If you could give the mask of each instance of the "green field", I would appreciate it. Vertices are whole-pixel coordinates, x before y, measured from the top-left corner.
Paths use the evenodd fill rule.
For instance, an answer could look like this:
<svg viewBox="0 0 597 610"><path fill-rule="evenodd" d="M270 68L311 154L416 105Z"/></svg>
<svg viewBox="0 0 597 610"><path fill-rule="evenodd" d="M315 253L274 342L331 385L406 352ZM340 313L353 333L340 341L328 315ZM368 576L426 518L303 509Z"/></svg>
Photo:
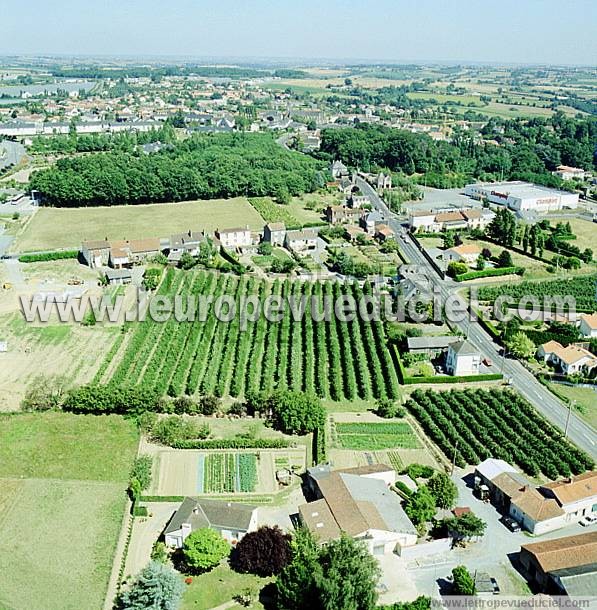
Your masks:
<svg viewBox="0 0 597 610"><path fill-rule="evenodd" d="M199 492L204 494L219 493L254 492L257 482L257 459L255 454L245 453L218 453L214 452L208 454L201 460L203 472L203 489Z"/></svg>
<svg viewBox="0 0 597 610"><path fill-rule="evenodd" d="M87 481L69 481L34 479L0 479L0 607L4 610L63 610L100 609L104 600L125 506L125 496L122 484Z"/></svg>
<svg viewBox="0 0 597 610"><path fill-rule="evenodd" d="M0 608L11 610L29 610L33 608L48 610L63 610L98 609L102 607L112 567L114 553L124 514L128 474L136 451L138 436L133 424L115 416L82 416L58 413L0 415L0 574Z"/></svg>
<svg viewBox="0 0 597 610"><path fill-rule="evenodd" d="M410 425L406 422L393 422L391 423L336 423L335 427L338 435L340 447L344 449L361 450L379 450L397 448L417 449L421 446Z"/></svg>
<svg viewBox="0 0 597 610"><path fill-rule="evenodd" d="M281 222L285 224L287 229L298 229L305 225L320 224L324 224L321 211L329 204L338 204L338 198L332 195L315 193L306 195L299 197L293 197L288 204L278 204L269 197L260 197L250 198L249 202L266 222Z"/></svg>
<svg viewBox="0 0 597 610"><path fill-rule="evenodd" d="M88 416L54 412L43 413L0 415L0 478L13 477L105 481L127 483L130 466L136 452L137 430L132 423L116 415Z"/></svg>
<svg viewBox="0 0 597 610"><path fill-rule="evenodd" d="M217 228L230 228L249 225L252 230L259 230L263 228L263 219L244 197L225 200L196 201L177 203L85 208L40 208L16 240L13 249L20 252L62 248L79 248L82 241L104 239L137 239L149 237L168 237L174 233L191 230L202 230L213 231Z"/></svg>

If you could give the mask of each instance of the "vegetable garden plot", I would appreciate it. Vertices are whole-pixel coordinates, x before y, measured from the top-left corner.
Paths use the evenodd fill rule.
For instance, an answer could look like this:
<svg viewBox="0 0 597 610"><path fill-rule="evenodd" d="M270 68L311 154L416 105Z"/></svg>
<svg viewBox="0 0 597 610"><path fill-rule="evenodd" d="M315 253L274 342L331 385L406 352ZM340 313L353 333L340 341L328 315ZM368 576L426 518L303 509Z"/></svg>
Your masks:
<svg viewBox="0 0 597 610"><path fill-rule="evenodd" d="M257 484L257 459L254 454L240 453L210 453L205 456L203 472L203 480L202 493L208 494L217 493L254 492Z"/></svg>
<svg viewBox="0 0 597 610"><path fill-rule="evenodd" d="M335 424L340 446L345 449L362 450L379 450L395 448L418 448L420 444L408 422L393 422L391 423L339 423Z"/></svg>

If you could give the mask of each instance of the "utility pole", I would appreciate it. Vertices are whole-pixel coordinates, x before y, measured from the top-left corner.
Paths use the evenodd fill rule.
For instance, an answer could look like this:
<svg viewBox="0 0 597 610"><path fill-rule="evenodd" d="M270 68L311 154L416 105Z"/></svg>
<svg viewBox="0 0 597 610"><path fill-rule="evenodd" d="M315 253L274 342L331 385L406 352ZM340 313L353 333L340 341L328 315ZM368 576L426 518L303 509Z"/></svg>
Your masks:
<svg viewBox="0 0 597 610"><path fill-rule="evenodd" d="M573 405L577 402L575 400L571 400L569 403L569 407L565 426L565 438L567 438L569 425L571 414L572 409Z"/></svg>

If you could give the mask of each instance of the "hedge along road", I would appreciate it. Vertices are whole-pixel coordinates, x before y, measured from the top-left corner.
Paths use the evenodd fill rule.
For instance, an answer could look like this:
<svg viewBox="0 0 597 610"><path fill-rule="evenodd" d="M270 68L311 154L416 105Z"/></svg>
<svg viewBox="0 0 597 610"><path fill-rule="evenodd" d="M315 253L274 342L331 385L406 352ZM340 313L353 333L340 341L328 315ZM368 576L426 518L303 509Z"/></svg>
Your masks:
<svg viewBox="0 0 597 610"><path fill-rule="evenodd" d="M550 421L564 431L568 420L567 433L571 440L595 459L597 459L597 433L592 427L581 420L545 387L517 360L505 358L503 364L505 376L511 379L512 386ZM455 291L455 283L448 279L443 281L414 244L411 237L404 231L400 223L371 186L363 180L358 179L357 183L365 195L369 195L374 206L386 216L388 223L398 236L404 234L401 245L412 262L426 267L429 271L429 277L440 290L443 301ZM501 349L490 337L477 321L471 322L467 318L455 324L467 336L469 341L485 356L498 361Z"/></svg>

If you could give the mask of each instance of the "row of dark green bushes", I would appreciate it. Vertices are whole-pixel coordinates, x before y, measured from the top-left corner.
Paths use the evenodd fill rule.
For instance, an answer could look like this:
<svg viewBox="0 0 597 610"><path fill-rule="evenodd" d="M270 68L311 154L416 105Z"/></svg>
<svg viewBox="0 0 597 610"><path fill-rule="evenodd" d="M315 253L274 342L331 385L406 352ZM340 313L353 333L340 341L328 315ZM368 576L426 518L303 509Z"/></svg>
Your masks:
<svg viewBox="0 0 597 610"><path fill-rule="evenodd" d="M471 271L461 274L455 276L455 281L460 282L487 277L493 277L514 274L522 276L526 270L522 267L511 266L513 267L497 268L489 268L481 270Z"/></svg>
<svg viewBox="0 0 597 610"><path fill-rule="evenodd" d="M77 259L80 253L76 250L63 250L59 251L56 251L32 254L24 254L18 257L19 262L24 263L42 262L67 259Z"/></svg>

